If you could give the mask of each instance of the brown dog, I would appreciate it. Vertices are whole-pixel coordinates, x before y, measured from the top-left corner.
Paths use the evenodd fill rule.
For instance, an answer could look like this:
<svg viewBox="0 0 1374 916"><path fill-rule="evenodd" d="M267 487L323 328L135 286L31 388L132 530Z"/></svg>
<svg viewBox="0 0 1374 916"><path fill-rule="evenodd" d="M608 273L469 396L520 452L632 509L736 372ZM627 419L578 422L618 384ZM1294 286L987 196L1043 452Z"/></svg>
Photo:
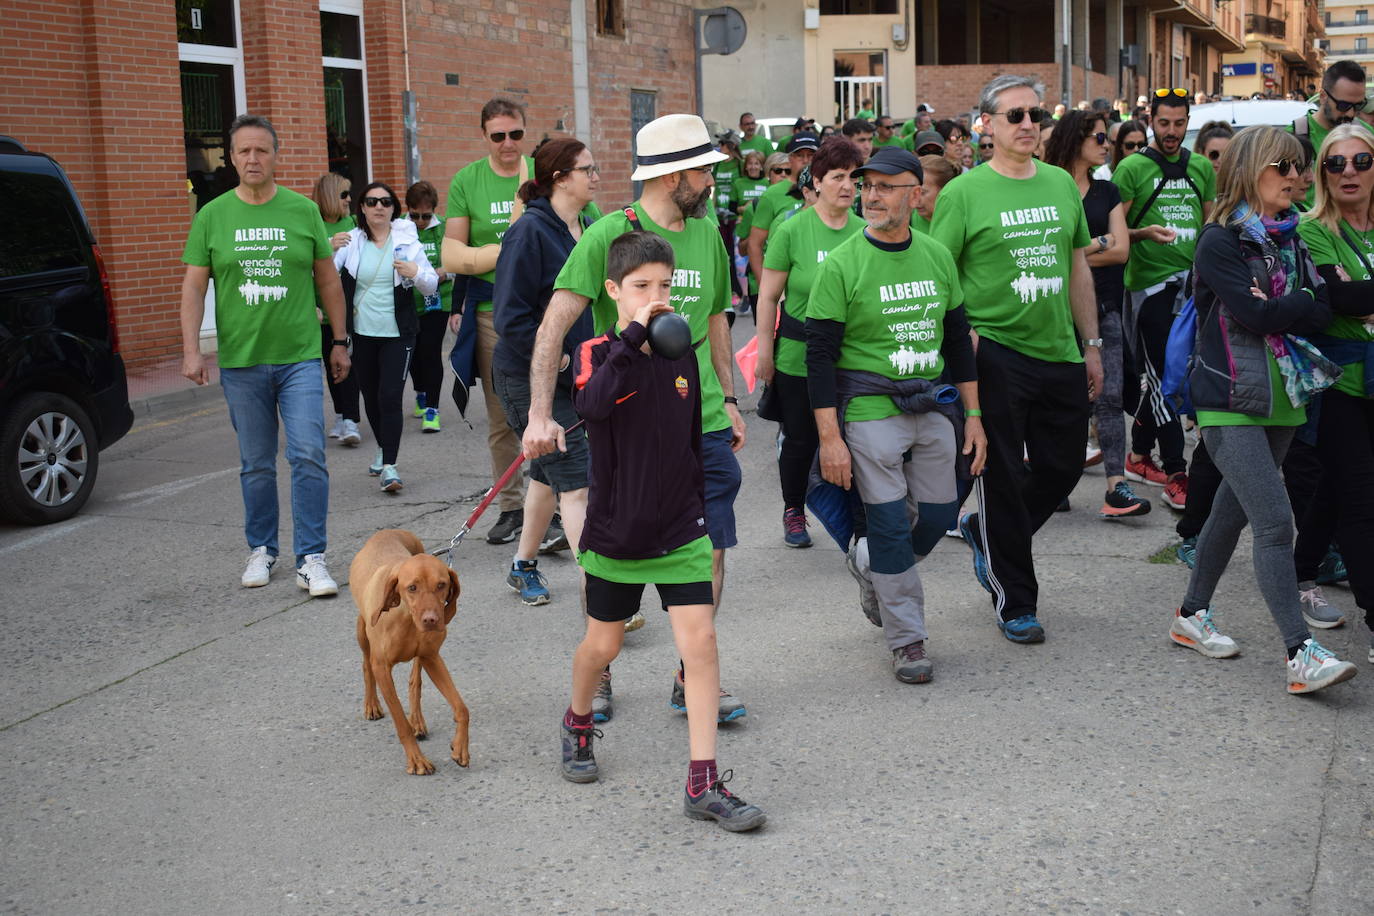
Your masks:
<svg viewBox="0 0 1374 916"><path fill-rule="evenodd" d="M420 539L407 530L387 529L373 535L355 557L350 568L350 588L359 610L356 627L357 639L363 655L364 716L371 721L384 717L375 691L379 685L406 754L406 772L415 776L434 773L434 765L421 753L416 739L428 736L420 706L420 670L422 666L454 711L455 735L450 747L452 759L465 768L469 762L469 711L454 684L439 651L445 639L447 625L454 617L460 588L457 575L439 559L426 553ZM410 718L405 717L392 676L392 666L415 659L409 683Z"/></svg>

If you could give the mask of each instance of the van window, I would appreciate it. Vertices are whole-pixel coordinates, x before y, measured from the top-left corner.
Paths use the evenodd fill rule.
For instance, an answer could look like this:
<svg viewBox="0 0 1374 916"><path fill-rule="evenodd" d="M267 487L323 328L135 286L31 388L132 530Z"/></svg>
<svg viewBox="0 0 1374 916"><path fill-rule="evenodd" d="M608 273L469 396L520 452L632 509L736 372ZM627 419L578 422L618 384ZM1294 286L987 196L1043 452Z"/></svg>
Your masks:
<svg viewBox="0 0 1374 916"><path fill-rule="evenodd" d="M0 172L0 200L5 200L7 211L18 217L0 220L0 279L86 265L85 244L73 216L68 188L54 176L17 172Z"/></svg>

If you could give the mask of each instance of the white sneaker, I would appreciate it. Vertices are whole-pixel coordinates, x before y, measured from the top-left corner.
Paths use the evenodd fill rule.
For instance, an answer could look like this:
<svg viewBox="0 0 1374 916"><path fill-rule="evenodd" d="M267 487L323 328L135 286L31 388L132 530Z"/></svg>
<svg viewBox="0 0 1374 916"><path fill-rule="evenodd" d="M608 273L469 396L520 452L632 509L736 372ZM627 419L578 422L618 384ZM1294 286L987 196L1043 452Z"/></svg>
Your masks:
<svg viewBox="0 0 1374 916"><path fill-rule="evenodd" d="M336 414L334 423L329 432L327 437L337 439L342 437L344 420L341 414Z"/></svg>
<svg viewBox="0 0 1374 916"><path fill-rule="evenodd" d="M1308 638L1297 655L1287 661L1287 689L1289 693L1309 693L1353 678L1358 671L1352 662L1342 662L1314 640Z"/></svg>
<svg viewBox="0 0 1374 916"><path fill-rule="evenodd" d="M1175 643L1195 650L1210 658L1228 658L1239 654L1240 650L1234 641L1229 637L1219 633L1213 622L1211 608L1201 609L1191 616L1182 616L1180 607L1176 612L1168 637Z"/></svg>
<svg viewBox="0 0 1374 916"><path fill-rule="evenodd" d="M357 423L352 420L344 419L342 422L342 429L339 437L341 445L354 447L360 444L361 438Z"/></svg>
<svg viewBox="0 0 1374 916"><path fill-rule="evenodd" d="M241 579L241 585L246 588L252 588L265 586L269 583L270 572L277 558L268 554L266 545L254 548L251 552Z"/></svg>
<svg viewBox="0 0 1374 916"><path fill-rule="evenodd" d="M306 555L302 564L297 570L297 584L300 588L308 590L311 596L315 597L336 595L338 591L337 583L330 575L325 563L324 553Z"/></svg>
<svg viewBox="0 0 1374 916"><path fill-rule="evenodd" d="M1311 628L1329 629L1341 626L1345 621L1344 615L1326 600L1321 587L1314 584L1311 588L1303 589L1300 584L1299 594L1304 620Z"/></svg>

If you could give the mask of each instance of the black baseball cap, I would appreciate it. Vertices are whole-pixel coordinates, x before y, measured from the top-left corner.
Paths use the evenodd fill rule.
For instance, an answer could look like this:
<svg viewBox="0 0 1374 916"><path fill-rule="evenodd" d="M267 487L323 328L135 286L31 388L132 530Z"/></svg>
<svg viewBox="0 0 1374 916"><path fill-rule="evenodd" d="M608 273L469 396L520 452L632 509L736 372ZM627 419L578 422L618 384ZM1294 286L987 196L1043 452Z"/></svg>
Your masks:
<svg viewBox="0 0 1374 916"><path fill-rule="evenodd" d="M807 149L815 151L819 146L819 140L815 134L808 132L799 132L791 135L786 143L785 152L789 154L798 150Z"/></svg>
<svg viewBox="0 0 1374 916"><path fill-rule="evenodd" d="M880 148L857 172L876 172L881 174L892 175L908 172L915 174L918 180L923 183L924 173L919 159L911 152L899 147L889 146Z"/></svg>

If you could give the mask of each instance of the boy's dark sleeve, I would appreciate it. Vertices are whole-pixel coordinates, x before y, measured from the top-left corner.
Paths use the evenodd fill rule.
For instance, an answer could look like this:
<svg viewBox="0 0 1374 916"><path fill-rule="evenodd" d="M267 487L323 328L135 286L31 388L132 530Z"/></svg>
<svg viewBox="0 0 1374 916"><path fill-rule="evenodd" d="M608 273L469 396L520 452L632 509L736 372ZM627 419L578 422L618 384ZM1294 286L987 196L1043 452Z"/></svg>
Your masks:
<svg viewBox="0 0 1374 916"><path fill-rule="evenodd" d="M956 384L966 382L977 381L977 369L970 331L964 307L962 305L946 311L943 321L943 340L941 350L945 360L945 368L949 381Z"/></svg>
<svg viewBox="0 0 1374 916"><path fill-rule="evenodd" d="M610 338L609 346L601 346L603 339L587 342L578 350L573 399L574 405L580 417L594 421L606 420L618 402L633 393L631 375L632 361L647 338L647 329L637 322L631 322L618 338Z"/></svg>
<svg viewBox="0 0 1374 916"><path fill-rule="evenodd" d="M1257 298L1249 292L1255 281L1241 250L1239 238L1231 231L1218 229L1204 232L1198 240L1194 263L1197 277L1213 291L1229 313L1242 325L1254 334L1313 333L1330 323L1331 309L1325 283L1318 283L1313 290L1298 289L1286 295L1264 299Z"/></svg>
<svg viewBox="0 0 1374 916"><path fill-rule="evenodd" d="M1337 265L1317 265L1317 271L1326 282L1332 309L1337 314L1364 318L1374 312L1374 280L1342 280L1337 272Z"/></svg>
<svg viewBox="0 0 1374 916"><path fill-rule="evenodd" d="M835 363L839 356L844 335L845 323L830 319L815 319L807 317L806 323L808 390L812 409L831 408L837 406Z"/></svg>

